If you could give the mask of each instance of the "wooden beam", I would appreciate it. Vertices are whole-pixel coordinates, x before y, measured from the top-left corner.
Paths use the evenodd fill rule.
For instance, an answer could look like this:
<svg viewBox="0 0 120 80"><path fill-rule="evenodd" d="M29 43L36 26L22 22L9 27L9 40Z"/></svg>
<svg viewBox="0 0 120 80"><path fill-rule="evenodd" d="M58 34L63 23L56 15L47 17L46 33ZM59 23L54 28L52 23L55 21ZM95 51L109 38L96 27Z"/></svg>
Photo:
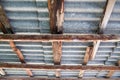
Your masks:
<svg viewBox="0 0 120 80"><path fill-rule="evenodd" d="M25 63L24 57L21 51L18 49L13 41L8 42L10 43L10 46L17 55L21 63Z"/></svg>
<svg viewBox="0 0 120 80"><path fill-rule="evenodd" d="M93 47L87 47L86 52L84 58L83 65L86 65L90 59L91 54L93 49Z"/></svg>
<svg viewBox="0 0 120 80"><path fill-rule="evenodd" d="M6 75L6 74L2 68L0 68L0 75Z"/></svg>
<svg viewBox="0 0 120 80"><path fill-rule="evenodd" d="M48 6L50 21L50 25L51 33L54 34L59 34L63 33L63 29L64 15L64 0L48 0Z"/></svg>
<svg viewBox="0 0 120 80"><path fill-rule="evenodd" d="M102 34L103 34L105 29L107 25L113 10L116 0L107 0L107 4L105 10L103 18L99 28L99 33Z"/></svg>
<svg viewBox="0 0 120 80"><path fill-rule="evenodd" d="M28 75L28 76L32 77L33 75L31 70L29 69L25 69Z"/></svg>
<svg viewBox="0 0 120 80"><path fill-rule="evenodd" d="M99 47L100 43L100 41L94 41L93 44L93 48L90 58L90 60L93 60L95 57Z"/></svg>
<svg viewBox="0 0 120 80"><path fill-rule="evenodd" d="M40 78L36 77L32 78L26 77L0 77L1 80L120 80L119 78L114 78L110 79L106 78L108 79L104 78L86 78L82 79L76 78L72 79L74 78Z"/></svg>
<svg viewBox="0 0 120 80"><path fill-rule="evenodd" d="M80 70L79 74L79 78L82 78L84 74L85 70Z"/></svg>
<svg viewBox="0 0 120 80"><path fill-rule="evenodd" d="M56 41L52 43L53 54L54 62L55 65L60 65L62 53L62 42Z"/></svg>
<svg viewBox="0 0 120 80"><path fill-rule="evenodd" d="M0 41L12 41L10 40L17 41L22 41L23 42L27 41L30 42L28 41L34 42L38 42L45 41L43 42L58 41L66 41L67 42L72 41L77 42L75 41L85 42L100 41L98 40L106 42L110 41L108 42L112 41L110 42L116 41L114 42L119 41L120 41L120 35L59 35L61 34L57 35L18 35L8 34L4 35L0 34Z"/></svg>
<svg viewBox="0 0 120 80"><path fill-rule="evenodd" d="M2 69L7 68L16 69L14 68L19 69L32 69L30 70L34 69L45 70L109 70L107 71L112 70L118 70L119 72L120 68L119 66L73 66L59 65L60 66L56 65L39 65L25 64L14 64L4 63L0 63L0 68L4 68Z"/></svg>
<svg viewBox="0 0 120 80"><path fill-rule="evenodd" d="M114 70L110 70L106 76L108 78L112 77L112 75L113 75L115 71Z"/></svg>
<svg viewBox="0 0 120 80"><path fill-rule="evenodd" d="M14 32L13 33L12 28L8 19L6 15L4 10L3 9L1 5L0 6L0 24L2 24L2 26L0 26L0 28L4 34L13 34Z"/></svg>

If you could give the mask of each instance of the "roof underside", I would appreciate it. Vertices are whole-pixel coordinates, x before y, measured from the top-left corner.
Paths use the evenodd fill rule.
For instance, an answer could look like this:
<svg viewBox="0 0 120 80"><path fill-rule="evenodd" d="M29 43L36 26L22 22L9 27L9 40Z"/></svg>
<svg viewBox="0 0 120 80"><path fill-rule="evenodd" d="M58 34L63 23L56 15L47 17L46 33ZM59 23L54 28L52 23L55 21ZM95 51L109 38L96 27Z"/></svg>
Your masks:
<svg viewBox="0 0 120 80"><path fill-rule="evenodd" d="M50 20L49 16L48 5L47 0L0 0L0 3L3 7L9 20L12 27L14 33L16 34L20 34L24 35L25 34L30 35L35 34L39 35L40 34L51 34L50 29L49 20ZM106 1L108 0L65 0L64 5L65 5L64 10L64 12L63 34L97 34L101 20L101 19L104 15L104 10L106 6ZM24 42L16 41L15 44L17 48L21 51L25 59L26 64L45 65L54 65L52 42ZM75 66L82 65L83 63L87 47L93 45L93 42L81 42L77 41L65 42L63 40L62 45L62 50L61 65L71 65ZM89 60L87 64L85 65L91 65L96 66L94 65L112 66L116 66L117 63L120 59L120 44L119 40L114 42L101 42L99 46L95 57L93 60ZM120 0L117 0L110 18L108 23L104 32L104 34L120 34ZM17 55L13 50L10 45L9 42L5 41L0 41L0 63L6 63L21 64L21 63ZM83 78L96 78L94 77L101 78L105 78L109 71L105 70L100 71L96 70L86 70L83 75ZM12 77L28 77L28 75L25 70L21 69L15 69L6 68L2 69L4 70L6 74L5 76ZM32 74L36 77L49 78L55 78L56 76L56 71L52 70L31 70ZM61 78L78 78L80 71L76 70L68 71L70 70L61 70L60 75L61 73ZM120 71L115 71L111 78L120 78ZM3 34L1 30L0 34Z"/></svg>

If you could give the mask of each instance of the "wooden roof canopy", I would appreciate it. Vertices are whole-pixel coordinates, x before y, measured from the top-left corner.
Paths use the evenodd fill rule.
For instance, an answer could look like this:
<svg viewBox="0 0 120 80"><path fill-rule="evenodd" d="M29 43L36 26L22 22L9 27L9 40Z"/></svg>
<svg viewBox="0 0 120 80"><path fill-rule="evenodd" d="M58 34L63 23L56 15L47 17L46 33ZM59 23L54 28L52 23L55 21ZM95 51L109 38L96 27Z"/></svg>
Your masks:
<svg viewBox="0 0 120 80"><path fill-rule="evenodd" d="M118 35L114 35L108 34L110 35L104 34L104 32L105 30L111 15L115 4L116 0L107 0L105 9L104 10L104 15L101 20L98 31L96 32L99 34L93 34L95 35L89 34L76 34L78 35L72 34L63 34L64 13L64 0L48 0L48 6L50 22L50 28L51 34L47 35L22 35L14 34L14 32L10 23L5 13L5 12L1 5L0 8L0 28L3 33L4 34L0 34L0 41L5 41L9 42L10 46L14 52L18 57L21 63L21 64L4 63L0 63L0 74L2 75L6 75L6 73L4 71L5 68L12 69L22 69L26 71L28 75L29 76L34 78L28 78L20 77L22 78L12 77L0 77L1 80L14 80L12 79L24 80L28 79L33 80L62 80L61 74L61 71L64 70L79 70L78 79L73 79L71 78L67 79L63 79L64 80L92 80L94 79L81 79L83 76L85 70L98 70L100 71L105 70L109 71L105 78L103 79L95 78L94 80L111 80L108 78L111 78L115 71L120 71L120 61L117 62L116 66L95 66L97 65L92 66L88 66L87 64L89 60L94 60L95 56L97 52L101 42L116 42L120 41L120 36ZM51 42L52 44L53 55L54 65L42 65L26 64L26 62L21 50L17 47L16 46L15 42ZM62 49L62 43L65 42L77 42L75 41L82 42L91 42L94 44L92 45L87 47L83 62L83 65L75 66L76 65L71 66L67 65L61 65ZM50 78L35 78L31 70L35 70L33 69L40 70L51 70L55 71L56 78L48 79ZM119 80L119 78L117 79L110 79L113 80Z"/></svg>

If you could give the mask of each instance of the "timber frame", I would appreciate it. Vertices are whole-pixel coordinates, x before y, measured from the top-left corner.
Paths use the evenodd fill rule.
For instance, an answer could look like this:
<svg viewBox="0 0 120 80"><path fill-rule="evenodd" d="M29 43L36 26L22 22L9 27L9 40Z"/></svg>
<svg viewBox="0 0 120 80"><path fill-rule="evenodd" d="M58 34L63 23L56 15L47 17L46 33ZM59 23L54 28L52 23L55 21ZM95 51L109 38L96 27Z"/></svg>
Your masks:
<svg viewBox="0 0 120 80"><path fill-rule="evenodd" d="M109 35L103 34L106 28L114 7L116 0L107 0L105 9L104 10L104 16L103 16L99 25L99 28L97 32L99 34L90 34L92 35L84 34L80 34L76 35L72 34L73 35L63 34L64 12L64 0L48 0L48 8L50 21L49 22L51 34L49 35L20 35L14 34L14 32L10 23L5 13L5 12L1 5L0 8L0 27L1 31L5 34L0 34L0 41L5 41L9 42L10 46L14 52L18 57L21 63L22 64L16 64L0 63L0 75L6 75L4 71L4 69L8 68L13 69L21 69L25 70L29 77L27 78L23 77L19 78L15 77L0 77L0 80L11 80L15 79L22 80L44 80L120 80L118 79L109 79L107 78L111 78L115 71L120 71L120 61L118 61L118 66L87 66L88 61L90 60L94 60L95 57L98 50L99 46L101 42L116 42L120 41L120 35ZM38 65L26 64L24 57L22 53L19 48L18 49L14 42L52 42L52 46L53 54L54 65ZM83 65L79 66L73 66L61 65L62 49L62 43L65 42L77 42L91 42L94 44L92 45L87 47L86 52L84 58ZM96 78L90 79L80 79L82 78L85 71L86 70L97 70L101 71L102 70L106 70L110 72L106 75L106 79L100 79ZM40 70L54 70L56 78L50 78L52 79L44 78L29 78L33 76L34 76L32 72L33 69ZM79 70L78 79L62 79L61 76L61 70Z"/></svg>

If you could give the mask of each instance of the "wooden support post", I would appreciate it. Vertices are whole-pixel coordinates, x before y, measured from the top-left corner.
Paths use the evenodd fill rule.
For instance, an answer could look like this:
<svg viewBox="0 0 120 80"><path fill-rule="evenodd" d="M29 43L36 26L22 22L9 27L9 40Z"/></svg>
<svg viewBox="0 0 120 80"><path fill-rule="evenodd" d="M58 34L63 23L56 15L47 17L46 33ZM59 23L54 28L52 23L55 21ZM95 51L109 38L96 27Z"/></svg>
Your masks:
<svg viewBox="0 0 120 80"><path fill-rule="evenodd" d="M100 41L94 41L93 44L93 50L91 54L90 60L93 60L95 57L99 47L100 43Z"/></svg>
<svg viewBox="0 0 120 80"><path fill-rule="evenodd" d="M64 15L64 0L48 0L48 7L50 19L50 25L51 33L54 34L59 34L63 33L63 29Z"/></svg>
<svg viewBox="0 0 120 80"><path fill-rule="evenodd" d="M2 76L6 75L3 69L1 67L0 70L0 75L4 75Z"/></svg>
<svg viewBox="0 0 120 80"><path fill-rule="evenodd" d="M54 64L56 65L60 65L62 53L62 42L58 41L56 41L52 43L53 54Z"/></svg>
<svg viewBox="0 0 120 80"><path fill-rule="evenodd" d="M12 28L6 15L4 10L3 9L1 5L0 6L0 28L4 34L13 34L14 32L13 33Z"/></svg>
<svg viewBox="0 0 120 80"><path fill-rule="evenodd" d="M108 78L112 77L112 75L113 75L115 71L114 70L110 70L106 76Z"/></svg>
<svg viewBox="0 0 120 80"><path fill-rule="evenodd" d="M82 78L84 74L85 70L80 70L79 74L79 78Z"/></svg>
<svg viewBox="0 0 120 80"><path fill-rule="evenodd" d="M107 4L106 7L102 21L99 27L99 33L102 34L103 34L105 29L107 25L113 10L116 0L107 0Z"/></svg>

